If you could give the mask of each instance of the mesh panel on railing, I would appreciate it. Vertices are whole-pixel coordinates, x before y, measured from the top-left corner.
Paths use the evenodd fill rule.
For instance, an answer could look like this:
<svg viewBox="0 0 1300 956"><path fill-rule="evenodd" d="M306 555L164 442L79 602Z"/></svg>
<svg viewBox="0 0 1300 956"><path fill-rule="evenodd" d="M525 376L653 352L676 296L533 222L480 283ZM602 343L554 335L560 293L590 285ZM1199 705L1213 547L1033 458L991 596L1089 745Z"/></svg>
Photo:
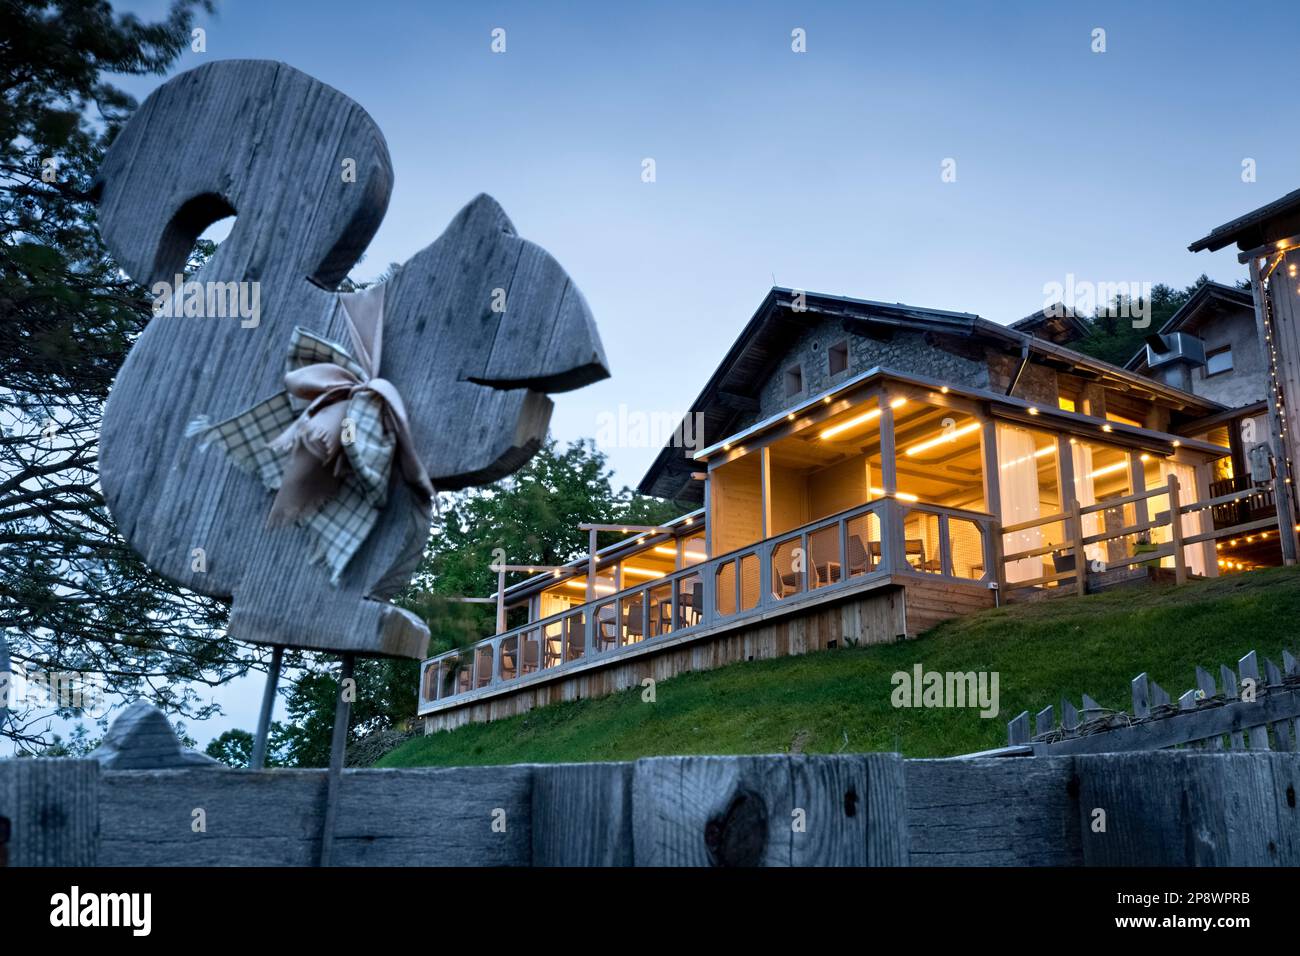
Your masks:
<svg viewBox="0 0 1300 956"><path fill-rule="evenodd" d="M783 599L802 592L804 588L804 573L807 562L807 557L803 550L802 539L797 537L777 543L772 550L771 566L773 597Z"/></svg>
<svg viewBox="0 0 1300 956"><path fill-rule="evenodd" d="M484 687L491 682L493 648L489 645L477 649L475 653L475 669L474 684L475 688Z"/></svg>
<svg viewBox="0 0 1300 956"><path fill-rule="evenodd" d="M760 596L760 585L761 564L757 555L750 553L742 556L740 560L741 590L741 610L748 610L758 606Z"/></svg>
<svg viewBox="0 0 1300 956"><path fill-rule="evenodd" d="M939 515L911 511L907 516L904 523L905 553L907 563L915 570L930 573L941 573L939 526Z"/></svg>
<svg viewBox="0 0 1300 956"><path fill-rule="evenodd" d="M531 629L520 634L521 645L520 656L520 674L526 674L534 673L539 669L540 651L540 634L538 629Z"/></svg>
<svg viewBox="0 0 1300 956"><path fill-rule="evenodd" d="M565 630L565 643L564 660L569 661L581 658L585 653L585 615L579 611L564 618Z"/></svg>
<svg viewBox="0 0 1300 956"><path fill-rule="evenodd" d="M666 583L661 585L648 589L649 611L649 628L650 636L658 636L671 632L672 628L672 586Z"/></svg>
<svg viewBox="0 0 1300 956"><path fill-rule="evenodd" d="M840 551L840 526L836 524L810 533L808 540L809 581L812 588L822 587L840 581L844 563Z"/></svg>
<svg viewBox="0 0 1300 956"><path fill-rule="evenodd" d="M549 668L557 665L562 661L563 642L564 634L562 621L553 621L543 626L542 645L542 668Z"/></svg>
<svg viewBox="0 0 1300 956"><path fill-rule="evenodd" d="M881 552L881 537L879 516L874 512L851 518L847 523L847 552L844 559L849 577L868 573L875 570L879 563Z"/></svg>
<svg viewBox="0 0 1300 956"><path fill-rule="evenodd" d="M635 595L619 600L620 625L620 644L625 645L639 643L645 638L644 592L640 592Z"/></svg>
<svg viewBox="0 0 1300 956"><path fill-rule="evenodd" d="M701 621L703 609L703 581L700 575L694 574L682 578L677 581L677 628L691 627Z"/></svg>
<svg viewBox="0 0 1300 956"><path fill-rule="evenodd" d="M736 613L736 562L732 560L723 563L717 567L715 581L715 609L719 615L727 616Z"/></svg>
<svg viewBox="0 0 1300 956"><path fill-rule="evenodd" d="M594 637L595 647L598 652L610 650L618 646L618 635L619 627L617 607L617 601L610 601L597 606L593 612L595 624L595 632Z"/></svg>
<svg viewBox="0 0 1300 956"><path fill-rule="evenodd" d="M512 679L517 676L518 654L518 646L519 640L517 636L503 639L501 645L500 678L504 680Z"/></svg>
<svg viewBox="0 0 1300 956"><path fill-rule="evenodd" d="M984 538L982 528L972 520L950 517L948 521L949 540L951 559L951 574L957 578L978 579L983 578L985 571ZM1034 559L1041 564L1042 559Z"/></svg>

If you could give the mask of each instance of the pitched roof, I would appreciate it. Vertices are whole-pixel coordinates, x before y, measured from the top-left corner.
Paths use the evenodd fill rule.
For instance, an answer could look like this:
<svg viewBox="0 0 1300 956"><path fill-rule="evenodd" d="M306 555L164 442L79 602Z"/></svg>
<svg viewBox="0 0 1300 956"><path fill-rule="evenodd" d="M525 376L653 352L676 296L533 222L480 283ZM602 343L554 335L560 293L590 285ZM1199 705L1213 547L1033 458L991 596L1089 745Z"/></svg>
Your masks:
<svg viewBox="0 0 1300 956"><path fill-rule="evenodd" d="M1205 250L1216 251L1234 242L1243 250L1254 249L1268 242L1300 233L1300 188L1276 200L1216 228L1207 235L1187 246L1190 252Z"/></svg>
<svg viewBox="0 0 1300 956"><path fill-rule="evenodd" d="M1009 328L1061 344L1067 344L1086 336L1090 330L1089 324L1062 303L1057 303L1010 324Z"/></svg>
<svg viewBox="0 0 1300 956"><path fill-rule="evenodd" d="M775 364L807 327L804 313L840 319L847 328L870 335L895 328L974 339L1014 354L1027 353L1056 368L1122 382L1207 414L1220 409L1220 405L1044 339L979 317L974 314L939 310L775 287L771 288L686 413L701 415L702 434L683 423L677 434L694 435L696 448L718 441L738 431L745 417L759 411L758 391L770 375ZM701 485L691 477L699 468L691 449L671 444L663 447L637 487L642 493L683 501L698 501L702 496ZM802 296L803 310L792 309L797 296Z"/></svg>
<svg viewBox="0 0 1300 956"><path fill-rule="evenodd" d="M1251 292L1211 280L1198 287L1188 300L1155 333L1161 335L1182 330L1209 310L1226 306L1253 309L1253 297ZM1146 350L1145 345L1125 364L1124 368L1137 372L1145 366Z"/></svg>

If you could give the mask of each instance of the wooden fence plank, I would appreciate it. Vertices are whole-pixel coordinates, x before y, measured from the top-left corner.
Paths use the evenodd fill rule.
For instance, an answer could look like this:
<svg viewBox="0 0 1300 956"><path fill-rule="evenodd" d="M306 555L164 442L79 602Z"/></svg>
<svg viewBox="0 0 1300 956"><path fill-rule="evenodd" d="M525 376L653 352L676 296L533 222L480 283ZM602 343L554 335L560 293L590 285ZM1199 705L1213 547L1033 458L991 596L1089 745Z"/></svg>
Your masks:
<svg viewBox="0 0 1300 956"><path fill-rule="evenodd" d="M626 762L533 766L532 801L532 862L534 866L629 866L633 864L632 799L633 763Z"/></svg>
<svg viewBox="0 0 1300 956"><path fill-rule="evenodd" d="M1242 657L1239 662L1238 671L1243 682L1249 680L1253 682L1256 699L1263 693L1263 686L1261 681L1256 651L1252 650ZM1261 723L1250 727L1247 734L1250 750L1269 750L1268 728Z"/></svg>
<svg viewBox="0 0 1300 956"><path fill-rule="evenodd" d="M1077 866L1083 862L1077 802L1072 786L1073 757L1036 757L1015 759L905 760L911 863L917 866Z"/></svg>
<svg viewBox="0 0 1300 956"><path fill-rule="evenodd" d="M100 767L95 761L53 758L0 759L0 816L8 821L8 842L0 851L8 866L94 866L98 861Z"/></svg>
<svg viewBox="0 0 1300 956"><path fill-rule="evenodd" d="M907 815L902 761L895 753L838 756L742 757L680 757L646 758L636 763L633 785L633 844L637 866L873 865L892 866L907 864Z"/></svg>
<svg viewBox="0 0 1300 956"><path fill-rule="evenodd" d="M1100 754L1076 758L1083 854L1086 865L1119 866L1232 866L1297 865L1295 830L1300 824L1296 809L1275 798L1278 777L1294 778L1297 756L1276 754L1200 754L1184 752ZM1104 829L1097 829L1098 811L1104 812Z"/></svg>
<svg viewBox="0 0 1300 956"><path fill-rule="evenodd" d="M188 770L105 772L100 809L101 861L104 865L221 865L310 866L315 862L321 831L326 779L324 770L220 771ZM340 786L333 858L334 865L528 865L531 860L531 769L522 766L345 771ZM196 829L196 810L202 811L203 829Z"/></svg>

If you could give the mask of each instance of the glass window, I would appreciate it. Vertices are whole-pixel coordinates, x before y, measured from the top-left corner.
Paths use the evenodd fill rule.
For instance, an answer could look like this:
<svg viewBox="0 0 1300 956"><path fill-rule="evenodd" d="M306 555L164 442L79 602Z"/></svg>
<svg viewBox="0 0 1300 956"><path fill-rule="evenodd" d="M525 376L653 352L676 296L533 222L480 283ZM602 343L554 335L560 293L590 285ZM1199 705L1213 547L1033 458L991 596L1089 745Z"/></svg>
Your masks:
<svg viewBox="0 0 1300 956"><path fill-rule="evenodd" d="M1206 376L1211 376L1233 370L1233 358L1230 345L1213 350L1207 354L1205 372Z"/></svg>

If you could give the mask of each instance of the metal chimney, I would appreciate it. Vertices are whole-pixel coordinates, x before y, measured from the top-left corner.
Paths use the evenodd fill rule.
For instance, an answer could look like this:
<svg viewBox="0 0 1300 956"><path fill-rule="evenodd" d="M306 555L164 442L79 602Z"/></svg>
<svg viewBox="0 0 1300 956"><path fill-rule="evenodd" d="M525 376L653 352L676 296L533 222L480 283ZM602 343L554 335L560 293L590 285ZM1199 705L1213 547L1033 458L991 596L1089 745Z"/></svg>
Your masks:
<svg viewBox="0 0 1300 956"><path fill-rule="evenodd" d="M1168 385L1187 391L1192 391L1192 368L1204 366L1206 361L1204 342L1197 337L1184 332L1150 335L1146 341L1146 362L1153 376Z"/></svg>

